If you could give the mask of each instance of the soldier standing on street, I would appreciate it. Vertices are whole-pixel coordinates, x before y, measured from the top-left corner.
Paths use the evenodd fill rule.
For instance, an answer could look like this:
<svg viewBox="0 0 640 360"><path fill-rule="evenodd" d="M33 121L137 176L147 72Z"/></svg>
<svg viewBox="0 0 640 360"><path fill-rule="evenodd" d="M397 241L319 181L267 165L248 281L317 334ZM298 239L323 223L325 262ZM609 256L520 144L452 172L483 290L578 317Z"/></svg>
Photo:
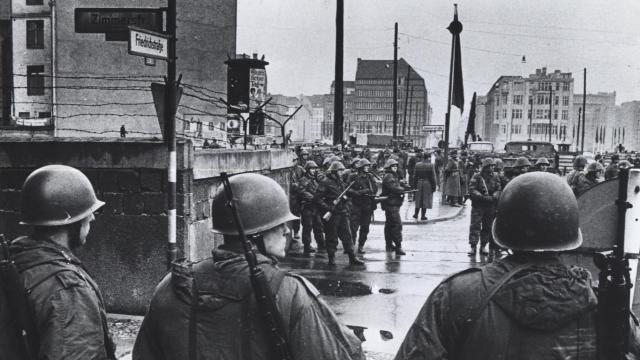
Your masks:
<svg viewBox="0 0 640 360"><path fill-rule="evenodd" d="M302 242L304 247L303 256L310 257L311 253L316 251L311 246L311 234L312 230L319 252L326 252L324 236L321 216L313 199L318 187L318 180L317 175L318 167L316 163L312 161L308 161L305 165L306 172L298 181L297 188L298 196L301 201L302 217L301 221L302 225Z"/></svg>
<svg viewBox="0 0 640 360"><path fill-rule="evenodd" d="M290 183L290 209L293 214L297 216L301 216L301 207L300 200L297 196L297 185L299 178L305 174L305 169L304 167L309 154L306 150L301 150L298 155L295 161L295 164L291 170L289 179ZM299 233L301 225L299 219L291 221L291 225L293 232L293 237L294 241L290 244L290 249L299 246L299 242L295 241L300 239Z"/></svg>
<svg viewBox="0 0 640 360"><path fill-rule="evenodd" d="M413 176L414 171L416 164L422 160L423 156L423 150L419 148L415 148L415 155L408 160L407 168L409 179L409 183L412 188L415 189L415 183ZM408 197L408 201L413 201L413 197L414 198L413 194L409 194Z"/></svg>
<svg viewBox="0 0 640 360"><path fill-rule="evenodd" d="M491 227L495 216L496 204L502 190L498 175L494 173L494 161L490 158L484 158L481 164L481 171L472 177L469 188L472 205L471 217L469 233L469 241L471 248L467 255L475 257L477 250L478 239L480 242L480 255L486 255L490 253L485 250L485 245L489 244L489 250L493 255L498 249L494 242L491 231Z"/></svg>
<svg viewBox="0 0 640 360"><path fill-rule="evenodd" d="M224 235L224 244L212 252L213 257L196 263L183 262L174 264L171 272L158 284L137 337L132 356L133 360L180 359L270 359L272 346L264 318L256 303L254 292L243 250L223 186L219 186L212 200L213 230ZM278 268L274 259L285 257L286 236L289 232L286 223L296 217L289 212L286 194L279 184L266 176L255 174L240 174L228 178L235 197L236 206L247 236L258 251L257 262L265 276L274 298L285 330L287 345L293 359L353 359L364 360L360 342L337 318L325 302L318 297L319 293L304 277L285 272Z"/></svg>
<svg viewBox="0 0 640 360"><path fill-rule="evenodd" d="M500 180L501 188L502 190L506 186L509 181L509 180L504 173L504 165L502 159L498 158L494 158L495 170L496 176L497 174Z"/></svg>
<svg viewBox="0 0 640 360"><path fill-rule="evenodd" d="M357 165L357 173L352 175L348 181L350 183L356 181L352 187L353 193L352 197L351 218L351 231L354 242L358 233L358 254L364 254L365 252L363 248L366 242L369 231L371 220L373 213L376 208L375 196L378 189L374 176L370 172L370 167L371 163L366 159L360 159Z"/></svg>
<svg viewBox="0 0 640 360"><path fill-rule="evenodd" d="M526 157L518 157L515 162L512 168L512 172L509 181L513 180L514 178L518 176L529 172L529 168L531 167L531 163L529 161Z"/></svg>
<svg viewBox="0 0 640 360"><path fill-rule="evenodd" d="M338 238L341 240L344 250L348 255L350 265L364 265L364 262L360 260L356 257L354 252L350 224L349 207L348 198L342 198L337 205L333 205L334 200L337 200L347 187L342 178L342 173L345 169L344 165L338 161L334 161L330 166L326 175L320 182L315 198L316 203L322 214L331 213L330 219L324 223L325 237L328 256L328 263L331 267L335 265L335 255L338 243Z"/></svg>
<svg viewBox="0 0 640 360"><path fill-rule="evenodd" d="M99 288L84 268L81 262L72 252L86 243L95 211L105 204L97 199L89 179L77 169L62 165L49 165L36 170L27 177L22 189L22 215L21 224L32 226L34 230L32 235L19 237L12 242L10 249L21 278L23 289L14 289L26 294L27 307L37 339L31 339L30 351L34 358L56 360L115 359L115 350L108 333L105 308ZM5 349L0 348L0 357L10 356Z"/></svg>
<svg viewBox="0 0 640 360"><path fill-rule="evenodd" d="M549 169L550 164L546 157L541 157L536 161L535 166L535 170L537 171L546 172L550 172Z"/></svg>
<svg viewBox="0 0 640 360"><path fill-rule="evenodd" d="M608 179L616 178L618 175L618 167L619 155L614 153L611 157L611 163L607 166L605 171L604 174L605 180L610 180Z"/></svg>
<svg viewBox="0 0 640 360"><path fill-rule="evenodd" d="M509 183L501 195L492 231L498 244L512 250L514 254L480 268L471 268L446 278L430 295L407 334L396 356L395 360L439 359L474 360L507 359L529 360L546 359L597 359L596 296L593 291L590 273L585 269L565 266L560 259L560 253L580 247L582 236L579 226L577 201L568 185L558 176L540 171L519 176ZM640 355L640 340L637 335L638 327L630 314L629 321L631 327L629 349L634 360ZM554 216L548 216L548 209L554 209Z"/></svg>
<svg viewBox="0 0 640 360"><path fill-rule="evenodd" d="M576 196L580 195L582 193L592 186L586 178L584 173L584 169L587 164L587 160L583 155L579 155L574 158L573 164L573 170L567 175L566 180L572 190Z"/></svg>
<svg viewBox="0 0 640 360"><path fill-rule="evenodd" d="M403 202L404 192L410 188L400 181L398 173L398 161L389 158L385 165L385 174L382 181L382 187L381 196L388 197L382 203L382 208L385 212L385 217L384 234L386 246L385 248L387 252L395 251L396 255L406 255L402 248L402 220L400 214L400 208Z"/></svg>

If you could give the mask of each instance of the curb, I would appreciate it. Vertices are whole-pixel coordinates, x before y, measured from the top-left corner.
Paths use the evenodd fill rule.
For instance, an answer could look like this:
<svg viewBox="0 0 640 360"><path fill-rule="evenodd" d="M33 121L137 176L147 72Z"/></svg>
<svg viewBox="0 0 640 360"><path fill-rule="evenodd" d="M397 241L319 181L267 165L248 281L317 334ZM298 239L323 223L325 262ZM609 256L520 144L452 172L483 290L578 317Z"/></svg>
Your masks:
<svg viewBox="0 0 640 360"><path fill-rule="evenodd" d="M422 221L412 220L403 220L401 225L425 225L445 221L452 219L460 215L464 210L467 206L461 206L451 215L444 216L435 218L431 218L427 220ZM375 220L371 222L371 224L382 225L386 224L384 220Z"/></svg>

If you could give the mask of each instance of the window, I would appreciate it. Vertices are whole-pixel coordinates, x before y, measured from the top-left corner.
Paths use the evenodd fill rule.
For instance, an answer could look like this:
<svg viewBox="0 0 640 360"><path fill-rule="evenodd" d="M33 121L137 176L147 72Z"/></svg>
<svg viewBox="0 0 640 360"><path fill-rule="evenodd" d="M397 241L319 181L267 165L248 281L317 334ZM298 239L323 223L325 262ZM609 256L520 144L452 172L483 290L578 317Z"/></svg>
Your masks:
<svg viewBox="0 0 640 360"><path fill-rule="evenodd" d="M28 112L19 112L18 116L21 118L28 118L30 117L30 113Z"/></svg>
<svg viewBox="0 0 640 360"><path fill-rule="evenodd" d="M568 110L562 110L562 120L568 120L568 112L569 114Z"/></svg>
<svg viewBox="0 0 640 360"><path fill-rule="evenodd" d="M496 120L499 120L499 110L496 110L495 117Z"/></svg>
<svg viewBox="0 0 640 360"><path fill-rule="evenodd" d="M558 81L556 84L556 91L559 91L560 89L560 84Z"/></svg>
<svg viewBox="0 0 640 360"><path fill-rule="evenodd" d="M209 122L208 125L208 129L211 131L215 130L215 126L213 122Z"/></svg>
<svg viewBox="0 0 640 360"><path fill-rule="evenodd" d="M26 33L27 37L26 40L27 44L26 45L27 49L44 49L44 20L28 20L26 23L27 30Z"/></svg>
<svg viewBox="0 0 640 360"><path fill-rule="evenodd" d="M44 69L44 65L32 65L27 67L27 95L44 95L44 75L43 77Z"/></svg>
<svg viewBox="0 0 640 360"><path fill-rule="evenodd" d="M521 119L522 117L522 109L512 109L512 118L515 119Z"/></svg>
<svg viewBox="0 0 640 360"><path fill-rule="evenodd" d="M536 119L540 119L543 118L543 110L541 109L536 109L536 113L535 117Z"/></svg>
<svg viewBox="0 0 640 360"><path fill-rule="evenodd" d="M563 82L563 87L561 88L565 91L569 91L570 89L570 83L568 82Z"/></svg>
<svg viewBox="0 0 640 360"><path fill-rule="evenodd" d="M501 129L503 134L506 134L506 126L504 123L502 126L501 124Z"/></svg>
<svg viewBox="0 0 640 360"><path fill-rule="evenodd" d="M26 0L26 5L43 5L43 0Z"/></svg>
<svg viewBox="0 0 640 360"><path fill-rule="evenodd" d="M499 95L496 95L495 98L496 102L496 106L499 106L500 104L500 99Z"/></svg>
<svg viewBox="0 0 640 360"><path fill-rule="evenodd" d="M503 119L506 119L507 117L507 109L503 109L502 115L503 113Z"/></svg>
<svg viewBox="0 0 640 360"><path fill-rule="evenodd" d="M555 96L554 101L554 105L559 105L559 96Z"/></svg>
<svg viewBox="0 0 640 360"><path fill-rule="evenodd" d="M563 106L568 106L569 104L569 96L563 96Z"/></svg>
<svg viewBox="0 0 640 360"><path fill-rule="evenodd" d="M553 119L557 120L558 118L558 111L559 110L555 109L554 108Z"/></svg>
<svg viewBox="0 0 640 360"><path fill-rule="evenodd" d="M39 112L39 116L37 117L42 118L50 118L51 116L51 112Z"/></svg>
<svg viewBox="0 0 640 360"><path fill-rule="evenodd" d="M531 105L533 104L533 96L529 96L528 100L528 104Z"/></svg>
<svg viewBox="0 0 640 360"><path fill-rule="evenodd" d="M512 100L514 105L518 105L522 104L523 100L523 95L513 95L513 100Z"/></svg>

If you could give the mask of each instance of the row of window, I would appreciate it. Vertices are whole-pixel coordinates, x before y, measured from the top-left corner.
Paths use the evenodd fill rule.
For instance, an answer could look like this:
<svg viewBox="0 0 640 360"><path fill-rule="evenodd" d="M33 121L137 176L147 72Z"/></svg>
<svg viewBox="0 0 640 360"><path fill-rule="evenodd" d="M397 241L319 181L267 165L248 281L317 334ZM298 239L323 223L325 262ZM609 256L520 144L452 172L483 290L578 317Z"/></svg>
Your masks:
<svg viewBox="0 0 640 360"><path fill-rule="evenodd" d="M536 97L536 104L541 105L549 105L550 101L550 95L538 94ZM512 105L523 105L524 95L512 95ZM569 106L569 96L562 96L562 106ZM506 105L508 101L508 95L503 93L502 100L503 105ZM560 97L555 95L554 100L554 105L559 105L560 101ZM496 106L499 106L501 97L499 96L495 96ZM533 96L528 96L528 104L531 105L533 101Z"/></svg>
<svg viewBox="0 0 640 360"><path fill-rule="evenodd" d="M570 89L570 82L539 82L538 85L538 90L547 91L551 90L555 87L555 91L559 91L561 86L563 91L569 91Z"/></svg>
<svg viewBox="0 0 640 360"><path fill-rule="evenodd" d="M549 119L549 109L536 109L535 114L535 119ZM522 109L512 109L511 118L514 119L522 119L523 115ZM495 115L495 120L500 120L500 114L502 114L502 119L507 119L508 114L507 109L502 109L502 113L500 110L496 110ZM562 110L561 115L561 120L569 120L569 110ZM557 120L560 113L556 108L553 112L553 119ZM528 111L528 119L531 119L532 114L532 110L530 108Z"/></svg>
<svg viewBox="0 0 640 360"><path fill-rule="evenodd" d="M533 124L532 130L530 133L530 126L528 125L526 126L527 132L533 135L548 135L549 131L549 124ZM551 134L561 138L565 138L567 133L567 126L562 124L559 128L558 125L551 125ZM522 125L517 125L515 124L511 126L510 133L513 134L521 134L523 129ZM503 135L507 133L507 125L503 124L500 128ZM558 134L558 128L561 131Z"/></svg>
<svg viewBox="0 0 640 360"><path fill-rule="evenodd" d="M19 112L18 115L19 118L27 119L32 117L31 116L30 112ZM50 118L51 116L51 112L39 112L38 114L38 118Z"/></svg>

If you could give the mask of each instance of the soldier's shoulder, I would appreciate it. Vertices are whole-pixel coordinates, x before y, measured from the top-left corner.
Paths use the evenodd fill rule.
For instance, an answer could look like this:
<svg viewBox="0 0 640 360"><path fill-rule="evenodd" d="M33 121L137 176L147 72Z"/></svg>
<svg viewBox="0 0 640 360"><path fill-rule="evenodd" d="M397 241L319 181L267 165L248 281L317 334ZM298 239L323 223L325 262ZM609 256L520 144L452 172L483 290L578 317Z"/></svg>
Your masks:
<svg viewBox="0 0 640 360"><path fill-rule="evenodd" d="M320 295L319 291L309 280L302 276L294 273L285 272L284 282L290 286L299 290L314 298L318 298Z"/></svg>

